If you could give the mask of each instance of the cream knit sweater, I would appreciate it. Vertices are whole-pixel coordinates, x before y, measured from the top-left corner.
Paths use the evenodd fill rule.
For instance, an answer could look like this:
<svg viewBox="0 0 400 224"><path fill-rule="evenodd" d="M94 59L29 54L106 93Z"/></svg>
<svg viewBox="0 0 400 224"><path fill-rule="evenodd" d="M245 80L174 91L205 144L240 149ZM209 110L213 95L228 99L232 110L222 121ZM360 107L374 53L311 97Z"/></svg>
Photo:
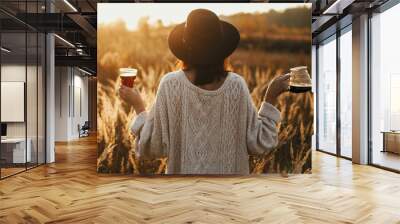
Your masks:
<svg viewBox="0 0 400 224"><path fill-rule="evenodd" d="M168 157L166 174L249 174L249 154L263 154L277 146L277 124L280 120L280 112L273 106L264 101L258 113L252 101L247 85L242 77L234 73L229 73L222 86L214 91L204 90L192 84L187 78L183 71L179 70L165 75L161 80L154 105L150 111L140 113L132 122L131 129L136 137L137 155L142 158L149 159Z"/></svg>

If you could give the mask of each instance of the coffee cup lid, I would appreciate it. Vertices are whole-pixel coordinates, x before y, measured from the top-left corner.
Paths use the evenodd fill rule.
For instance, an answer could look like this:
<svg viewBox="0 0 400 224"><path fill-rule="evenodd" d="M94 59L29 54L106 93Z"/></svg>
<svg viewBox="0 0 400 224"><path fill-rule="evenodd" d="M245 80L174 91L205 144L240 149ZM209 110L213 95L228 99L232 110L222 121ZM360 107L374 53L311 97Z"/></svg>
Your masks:
<svg viewBox="0 0 400 224"><path fill-rule="evenodd" d="M121 73L131 73L136 74L137 73L137 69L131 68L120 68L119 71Z"/></svg>
<svg viewBox="0 0 400 224"><path fill-rule="evenodd" d="M299 66L297 67L291 68L290 70L291 72L294 71L307 70L307 66Z"/></svg>

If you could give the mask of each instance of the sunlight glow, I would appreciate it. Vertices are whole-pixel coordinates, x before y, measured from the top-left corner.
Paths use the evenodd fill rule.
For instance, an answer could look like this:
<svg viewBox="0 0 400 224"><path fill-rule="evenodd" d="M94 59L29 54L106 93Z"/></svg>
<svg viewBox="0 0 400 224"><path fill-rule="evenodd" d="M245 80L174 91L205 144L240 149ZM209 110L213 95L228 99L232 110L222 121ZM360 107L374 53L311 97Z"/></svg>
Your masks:
<svg viewBox="0 0 400 224"><path fill-rule="evenodd" d="M250 13L261 12L259 13L267 12L271 10L282 11L286 9L300 7L305 7L310 8L312 4L306 3L183 3L134 3L98 3L98 24L115 22L118 21L124 21L129 29L136 29L139 19L143 17L149 17L149 24L155 24L157 20L161 20L164 25L169 25L184 22L187 16L192 9L203 8L208 9L214 12L218 15L231 15L237 13Z"/></svg>

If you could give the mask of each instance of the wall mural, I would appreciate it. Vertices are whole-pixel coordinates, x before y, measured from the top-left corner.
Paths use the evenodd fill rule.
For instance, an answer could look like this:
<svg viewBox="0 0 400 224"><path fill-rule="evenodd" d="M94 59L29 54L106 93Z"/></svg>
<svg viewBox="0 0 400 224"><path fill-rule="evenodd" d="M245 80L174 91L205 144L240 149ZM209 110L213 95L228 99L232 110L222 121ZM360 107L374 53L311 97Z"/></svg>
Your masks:
<svg viewBox="0 0 400 224"><path fill-rule="evenodd" d="M227 67L244 78L246 82L255 106L259 110L269 84L274 78L289 72L292 67L306 66L306 72L311 70L311 4L274 3L164 3L106 3L98 5L98 145L97 171L101 173L130 173L140 175L165 174L169 158L144 159L138 158L135 136L131 131L131 121L137 116L133 108L122 100L119 91L121 84L121 68L134 68L138 75L134 82L135 88L140 91L149 111L152 107L161 80L164 75L179 68L178 58L171 51L168 44L168 36L177 24L185 22L190 12L196 9L207 9L218 15L219 19L233 25L240 32L240 41L236 49L227 60ZM278 143L276 147L264 154L248 156L249 174L276 173L311 173L311 137L313 133L313 96L310 90L297 93L293 89L280 95L277 105L282 119L277 126L278 134Z"/></svg>

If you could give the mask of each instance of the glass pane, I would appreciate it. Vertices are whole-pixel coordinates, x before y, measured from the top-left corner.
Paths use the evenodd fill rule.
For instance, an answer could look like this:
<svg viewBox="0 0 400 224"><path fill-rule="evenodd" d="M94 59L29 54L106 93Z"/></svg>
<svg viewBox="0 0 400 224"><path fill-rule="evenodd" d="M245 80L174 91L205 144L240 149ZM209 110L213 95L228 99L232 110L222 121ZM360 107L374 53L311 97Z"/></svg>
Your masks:
<svg viewBox="0 0 400 224"><path fill-rule="evenodd" d="M0 168L2 178L34 166L45 161L45 102L45 77L44 73L45 57L45 35L30 29L22 22L12 18L0 11L0 16L4 22L0 24L1 40L1 90L1 104L2 140L0 146ZM45 13L45 0L39 1L0 1L0 7L13 14L18 15L22 15L22 13Z"/></svg>
<svg viewBox="0 0 400 224"><path fill-rule="evenodd" d="M26 72L26 32L2 32L1 37L1 46L3 50L1 50L1 109L2 136L1 145L1 168L2 178L25 170L26 161L30 161L30 151L26 151L26 134L25 111Z"/></svg>
<svg viewBox="0 0 400 224"><path fill-rule="evenodd" d="M316 68L317 68L316 53L316 46L314 45L312 45L312 69L311 73L312 77L312 91L314 96L316 96L316 77L315 77L317 73ZM313 121L313 128L314 132L312 138L312 150L315 150L316 148L316 131L314 130L317 130L316 126L317 124L316 119L317 115L316 110L317 112L316 103L317 103L315 99L313 101L313 107L314 111L313 112L314 116Z"/></svg>
<svg viewBox="0 0 400 224"><path fill-rule="evenodd" d="M340 77L340 104L341 138L341 155L347 157L352 158L352 34L351 30L340 36L340 70L341 68Z"/></svg>
<svg viewBox="0 0 400 224"><path fill-rule="evenodd" d="M45 56L46 58L45 49L45 35L39 32L38 39L39 37L38 46L38 102L38 163L41 164L45 163Z"/></svg>
<svg viewBox="0 0 400 224"><path fill-rule="evenodd" d="M336 153L336 41L334 37L333 40L319 46L318 51L318 98L318 145L319 149L332 153Z"/></svg>
<svg viewBox="0 0 400 224"><path fill-rule="evenodd" d="M400 170L400 107L399 103L400 89L400 69L398 59L398 52L400 52L400 45L397 43L400 38L400 34L395 28L400 20L400 5L397 5L392 8L380 14L374 15L371 20L372 30L372 55L372 78L371 82L372 92L371 106L372 134L372 163L394 169Z"/></svg>
<svg viewBox="0 0 400 224"><path fill-rule="evenodd" d="M26 100L27 108L26 106L27 114L27 145L28 143L27 151L31 150L30 157L31 155L30 162L27 163L27 167L29 168L37 166L38 160L38 140L37 136L38 130L38 106L37 108L38 100L38 58L38 35L36 30L32 30L28 29L27 32L27 78L26 82L27 90ZM28 13L37 13L39 10L38 1L28 1L26 11ZM31 19L35 20L36 16ZM38 21L33 21L31 22L35 23Z"/></svg>
<svg viewBox="0 0 400 224"><path fill-rule="evenodd" d="M38 61L38 51L37 47L38 43L38 37L36 32L29 32L27 34L28 42L27 69L27 83L26 81L27 89L26 101L27 105L27 139L28 147L27 149L31 151L30 155L31 157L29 163L27 164L29 168L37 165L38 155L37 151L38 149L37 137L38 127L38 120L37 118L38 114L37 101L38 95L37 93L38 69L37 65Z"/></svg>

